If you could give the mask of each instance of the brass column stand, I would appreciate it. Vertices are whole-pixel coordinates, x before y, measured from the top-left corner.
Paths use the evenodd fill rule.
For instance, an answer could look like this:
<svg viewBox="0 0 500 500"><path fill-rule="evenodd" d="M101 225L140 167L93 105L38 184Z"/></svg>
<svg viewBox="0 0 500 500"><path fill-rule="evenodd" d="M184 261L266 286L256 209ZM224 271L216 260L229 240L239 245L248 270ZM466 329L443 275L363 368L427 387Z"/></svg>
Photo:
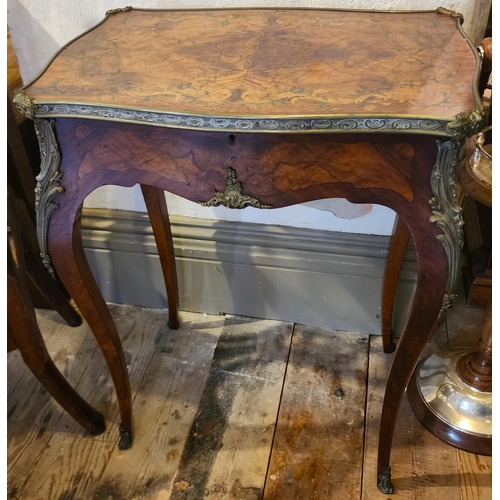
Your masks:
<svg viewBox="0 0 500 500"><path fill-rule="evenodd" d="M408 399L416 417L430 432L443 441L463 450L480 455L492 455L492 310L490 300L483 317L482 335L478 342L478 349L460 348L444 349L433 354L419 364L414 372L407 390Z"/></svg>

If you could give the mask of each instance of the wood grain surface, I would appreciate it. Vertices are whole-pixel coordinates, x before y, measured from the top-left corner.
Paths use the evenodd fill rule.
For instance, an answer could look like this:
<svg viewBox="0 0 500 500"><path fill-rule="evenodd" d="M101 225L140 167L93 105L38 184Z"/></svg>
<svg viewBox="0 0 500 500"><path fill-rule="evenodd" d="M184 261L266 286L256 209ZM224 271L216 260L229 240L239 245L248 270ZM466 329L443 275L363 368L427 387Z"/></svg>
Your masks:
<svg viewBox="0 0 500 500"><path fill-rule="evenodd" d="M7 397L7 410L10 432L8 436L8 485L9 495L15 495L21 492L38 462L46 450L54 433L65 428L65 424L72 425L72 421L43 388L23 362L19 352L15 351L8 355L7 374L9 382ZM87 324L73 330L62 322L55 311L37 313L37 320L50 354L61 372L78 389L84 366L75 366L75 355L82 347L89 332ZM76 434L85 435L77 424L74 428Z"/></svg>
<svg viewBox="0 0 500 500"><path fill-rule="evenodd" d="M431 163L435 160L435 142L433 138L403 134L398 135L340 134L333 137L323 134L310 136L287 134L235 134L167 129L140 125L68 118L60 118L55 121L62 157L63 185L74 194L60 197L61 207L78 198L81 202L93 189L104 184L131 186L138 182L166 190L195 202L206 201L213 197L214 190L223 191L228 173L228 167L234 168L246 194L257 197L261 202L278 207L324 198L353 196L352 202L378 202L396 209L404 201L414 201L414 189L409 182L416 169L421 169L423 174L429 168L416 153L428 154ZM65 207L65 215L71 219L70 209Z"/></svg>
<svg viewBox="0 0 500 500"><path fill-rule="evenodd" d="M457 450L458 456L459 471L461 500L479 500L492 498L492 457L472 454L461 450Z"/></svg>
<svg viewBox="0 0 500 500"><path fill-rule="evenodd" d="M291 325L283 322L183 313L180 331L168 330L166 311L114 305L111 309L123 339L132 380L136 426L135 446L123 453L116 448L117 413L111 381L98 347L87 325L74 329L62 324L55 311L39 311L37 317L49 350L58 367L85 397L107 415L109 432L96 438L88 435L44 393L36 380L26 378L27 370L16 351L8 355L8 496L10 500L137 500L189 498L189 481L181 478L190 460L197 461L207 484L207 497L228 500L255 500L263 495L259 487L267 476L267 491L292 470L303 474L302 486L293 481L281 484L282 499L330 500L334 498L389 499L375 488L377 431L384 386L392 356L383 353L381 338L356 335L297 326L291 344ZM419 425L404 401L395 438L394 467L397 495L390 498L484 500L491 499L492 457L481 457L456 450L439 441ZM444 323L436 333L431 349L444 345L448 331L451 344L473 342L481 324L479 310L466 307L463 297L449 313L449 326ZM192 447L193 424L208 416L200 440L215 439L222 446L217 450ZM285 467L273 480L267 467L273 448L274 455L288 458ZM313 466L321 460L332 467L327 470ZM345 396L328 395L340 385ZM218 420L212 411L216 405L223 410ZM364 399L367 390L367 411L363 427ZM307 492L301 496L294 495L300 485ZM466 323L466 328L458 332L457 325ZM334 496L327 487L335 483ZM280 428L272 440L276 422ZM299 464L313 464L300 470ZM343 426L353 430L342 433ZM318 449L326 449L324 458ZM307 490L315 482L318 487Z"/></svg>
<svg viewBox="0 0 500 500"><path fill-rule="evenodd" d="M365 414L366 380L368 365L368 336L341 332L334 336L328 331L310 328L300 325L295 328L290 359L288 367L264 495L264 500L299 499L325 499L330 498L359 499L361 494L362 455Z"/></svg>
<svg viewBox="0 0 500 500"><path fill-rule="evenodd" d="M446 254L437 236L442 230L428 222L432 212L429 200L432 195L429 179L435 156L436 145L432 137L383 134L340 134L333 140L328 134L315 134L310 141L304 137L285 134L229 134L172 130L128 124L102 122L79 119L57 119L56 126L62 157L61 171L66 193L57 200L60 204L52 216L49 234L49 250L57 271L98 338L104 353L114 362L115 356L109 355L116 333L84 256L79 234L79 216L81 204L91 191L104 184L131 186L137 182L172 192L194 201L208 200L216 190L220 192L224 188L229 165L233 165L246 194L257 197L261 202L277 207L323 198L344 197L355 203L373 202L385 205L396 211L408 227L415 243L418 265L418 284L405 334L401 337L388 380L380 428L379 475L388 468L397 411L407 383L432 330L445 294L448 264ZM130 428L131 412L122 383L123 377L114 373L121 409L123 427ZM111 362L112 372L117 367Z"/></svg>
<svg viewBox="0 0 500 500"><path fill-rule="evenodd" d="M426 499L426 500L445 498L452 500L461 500L457 456L457 450L436 438L423 427L412 413L409 403L404 397L400 409L393 444L392 462L393 480L397 493L397 498L408 500ZM376 488L374 478L376 474L377 435L386 376L392 358L383 352L381 338L372 336L370 340L370 357L367 396L364 466L363 471L363 500L381 500L389 498ZM425 356L446 346L446 325L440 325L425 351Z"/></svg>
<svg viewBox="0 0 500 500"><path fill-rule="evenodd" d="M451 117L474 108L473 81L476 62L471 49L457 28L457 20L449 15L432 12L381 13L326 10L260 10L128 11L110 15L105 22L64 48L41 77L27 88L27 94L39 102L91 103L146 110L221 116L272 116L383 115Z"/></svg>
<svg viewBox="0 0 500 500"><path fill-rule="evenodd" d="M138 420L136 427L136 434L132 453L114 449L104 473L93 486L93 498L104 500L136 499L147 493L148 498L166 498L165 492L171 492L174 477L178 468L182 451L182 445L186 440L190 426L195 416L210 368L210 363L222 329L224 318L207 316L183 314L184 320L179 330L175 332L164 327L155 333L156 355L150 364L142 368L143 376L139 390L134 403L134 411Z"/></svg>
<svg viewBox="0 0 500 500"><path fill-rule="evenodd" d="M68 415L62 414L58 423L53 414L49 427L52 431L49 436L32 446L32 451L44 456L45 460L40 462L22 477L19 472L13 475L13 484L9 483L9 490L13 499L18 495L35 500L48 500L66 498L91 498L97 486L96 480L102 475L112 452L117 446L117 435L116 428L119 421L116 397L108 370L101 353L86 323L79 329L80 334L75 337L82 343L74 348L70 342L65 351L60 348L68 343L63 341L54 344L59 355L54 355L55 363L65 363L65 354L71 361L67 375L68 380L76 380L75 388L105 415L107 422L106 432L102 435L85 440L79 427ZM165 326L165 315L160 311L146 311L142 308L112 307L111 311L120 331L127 361L131 371L131 383L134 396L139 392L145 367L149 366L151 358L154 354L159 335ZM21 478L25 481L18 487ZM58 431L54 436L54 426Z"/></svg>

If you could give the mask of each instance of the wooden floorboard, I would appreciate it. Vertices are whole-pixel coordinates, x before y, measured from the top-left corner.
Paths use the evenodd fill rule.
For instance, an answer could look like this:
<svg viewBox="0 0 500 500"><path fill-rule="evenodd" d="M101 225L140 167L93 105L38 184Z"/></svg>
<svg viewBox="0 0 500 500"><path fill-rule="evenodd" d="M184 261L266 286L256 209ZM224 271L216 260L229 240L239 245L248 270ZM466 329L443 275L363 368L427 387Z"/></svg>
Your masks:
<svg viewBox="0 0 500 500"><path fill-rule="evenodd" d="M423 427L414 416L405 395L402 402L397 421L391 456L392 478L398 499L435 499L460 500L460 489L457 451L436 438ZM376 484L376 474L378 435L379 426L386 381L392 361L392 355L385 354L382 349L381 337L372 336L370 345L367 407L362 500L381 500L389 498L378 491ZM422 357L447 346L446 325L442 324L438 327Z"/></svg>
<svg viewBox="0 0 500 500"><path fill-rule="evenodd" d="M293 324L284 322L230 318L225 323L220 343L217 347L211 369L213 385L207 384L202 397L205 406L201 405L190 433L193 437L203 425L196 426L197 421L201 423L204 412L206 417L205 426L212 427L216 421L222 427L219 431L220 438L215 448L219 448L212 461L213 465L206 475L205 497L212 500L259 500L262 496L273 439L287 363L291 345ZM186 472L195 465L202 469L207 468L206 453L199 453L197 457L191 457L186 453L187 463L179 468L179 478L186 477ZM176 492L171 498L200 498L199 495L185 496ZM214 402L219 406L218 417L214 422ZM200 452L204 446L198 446ZM225 389L220 391L221 384ZM198 488L201 495L203 490Z"/></svg>
<svg viewBox="0 0 500 500"><path fill-rule="evenodd" d="M30 471L26 471L28 477L22 488L9 484L10 493L15 488L17 494L10 497L35 500L85 499L90 498L118 440L117 428L119 421L117 404L112 382L103 357L88 327L81 329L82 337L78 350L72 351L68 349L66 359L74 359L68 370L63 370L69 381L77 381L74 385L75 389L91 404L104 414L106 419L107 429L102 435L94 437L87 435L76 422L64 413L54 426L54 431L46 443L39 443L45 447L42 457ZM122 339L125 355L130 372L132 395L136 394L145 369L153 355L155 343L155 336L160 328L166 328L166 315L158 311L127 307L110 307ZM61 339L62 343L67 335L77 335L76 330L68 327ZM58 356L54 356L54 360L58 366L61 361ZM55 349L48 343L50 353Z"/></svg>
<svg viewBox="0 0 500 500"><path fill-rule="evenodd" d="M267 500L278 500L286 498L325 500L334 498L359 499L362 469L364 418L369 337L365 335L339 332L335 335L328 331L296 325L281 404L264 497Z"/></svg>
<svg viewBox="0 0 500 500"><path fill-rule="evenodd" d="M170 491L190 425L196 413L205 382L208 374L212 357L222 330L223 317L192 315L183 314L181 328L176 331L164 331L160 338L155 355L146 371L139 393L134 402L135 434L132 450L122 451L114 448L105 471L99 482L94 498L102 500L148 498L169 498L164 493Z"/></svg>
<svg viewBox="0 0 500 500"><path fill-rule="evenodd" d="M24 364L18 350L8 354L7 369L8 386L7 397L8 441L8 493L10 498L16 498L20 495L37 464L47 449L54 432L66 432L65 422L68 417L62 409L52 398ZM74 364L75 355L90 333L86 325L76 328L69 328L54 311L38 311L37 320L47 345L48 350L58 367L72 385L76 387L81 377L83 366L78 366L79 373L72 372L68 377L69 370Z"/></svg>
<svg viewBox="0 0 500 500"><path fill-rule="evenodd" d="M217 499L228 500L287 499L387 499L376 490L375 471L378 425L386 379L392 356L382 353L381 338L305 327L284 322L182 313L182 327L174 333L166 327L166 311L111 305L111 311L120 333L129 367L134 401L135 432L133 449L123 452L117 450L119 416L114 390L105 362L87 325L71 329L52 311L37 311L39 325L56 364L76 389L106 417L107 429L101 436L91 437L56 404L26 368L17 352L8 355L8 498L22 500L154 500ZM492 459L461 452L437 440L416 421L405 398L398 420L391 463L396 491L394 498L409 499L485 500L491 498ZM480 329L481 309L472 311L459 301L448 314L448 321L439 327L426 351L430 353L447 345L474 345Z"/></svg>
<svg viewBox="0 0 500 500"><path fill-rule="evenodd" d="M457 450L459 466L460 490L462 500L490 500L493 498L492 493L492 457L481 456Z"/></svg>

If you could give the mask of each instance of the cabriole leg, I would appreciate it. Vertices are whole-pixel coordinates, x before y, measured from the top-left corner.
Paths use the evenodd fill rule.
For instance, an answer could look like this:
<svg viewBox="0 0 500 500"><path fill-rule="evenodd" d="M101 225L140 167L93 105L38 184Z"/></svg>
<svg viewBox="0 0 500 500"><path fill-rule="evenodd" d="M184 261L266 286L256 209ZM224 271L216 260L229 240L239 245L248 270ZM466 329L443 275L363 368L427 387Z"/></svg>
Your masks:
<svg viewBox="0 0 500 500"><path fill-rule="evenodd" d="M395 345L393 341L392 317L395 295L400 272L410 237L410 234L406 225L399 216L396 216L393 231L389 245L385 270L382 297L382 337L383 349L385 353L392 353L395 349Z"/></svg>
<svg viewBox="0 0 500 500"><path fill-rule="evenodd" d="M405 390L414 369L432 333L439 314L445 288L447 269L445 258L441 258L440 268L441 276L439 276L435 267L420 262L433 257L427 254L419 259L419 274L417 281L417 288L406 330L399 340L398 345L388 379L383 406L379 434L377 477L377 485L381 492L387 494L391 494L395 491L391 481L390 454L398 412ZM431 277L436 272L436 279ZM436 249L442 251L441 247Z"/></svg>
<svg viewBox="0 0 500 500"><path fill-rule="evenodd" d="M450 140L444 142L437 140L438 149L436 161L431 171L430 184L432 196L426 205L423 199L414 202L413 209L407 210L405 220L414 240L417 256L417 287L406 329L399 341L388 379L382 411L379 438L377 473L377 485L382 493L391 494L395 491L391 481L390 454L397 416L402 398L411 376L440 316L450 306L460 269L460 251L463 240L462 230L463 222L457 200L456 170L458 159L459 144Z"/></svg>
<svg viewBox="0 0 500 500"><path fill-rule="evenodd" d="M146 185L140 184L147 208L157 247L165 282L168 301L169 313L168 327L175 330L179 327L178 294L178 286L172 235L171 229L164 191L160 189Z"/></svg>
<svg viewBox="0 0 500 500"><path fill-rule="evenodd" d="M81 231L81 206L73 222L60 210L56 211L52 219L49 234L49 245L50 253L58 274L77 305L92 331L107 362L116 390L121 418L120 431L121 439L118 447L123 450L130 448L132 441L132 402L128 371L122 346L116 327L105 302L98 288L87 261L82 244Z"/></svg>
<svg viewBox="0 0 500 500"><path fill-rule="evenodd" d="M116 391L121 418L119 449L129 449L132 443L132 399L128 372L122 345L113 320L92 274L84 252L81 235L81 210L84 198L92 188L88 180L80 178L77 170L71 168L71 154L67 155L69 169L61 164L61 155L55 134L55 120L35 119L35 128L40 148L41 170L36 178L37 182L36 190L37 232L42 261L53 277L52 260L59 276L83 315L95 337L109 367Z"/></svg>

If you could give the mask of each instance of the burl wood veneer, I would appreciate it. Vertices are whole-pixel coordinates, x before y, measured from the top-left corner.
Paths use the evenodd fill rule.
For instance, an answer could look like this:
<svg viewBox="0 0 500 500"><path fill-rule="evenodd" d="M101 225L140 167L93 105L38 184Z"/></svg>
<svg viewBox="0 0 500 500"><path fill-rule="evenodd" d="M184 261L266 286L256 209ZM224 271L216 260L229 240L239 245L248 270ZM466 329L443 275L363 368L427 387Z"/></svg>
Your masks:
<svg viewBox="0 0 500 500"><path fill-rule="evenodd" d="M228 10L162 11L126 9L111 10L102 23L63 48L40 75L15 96L17 107L36 122L43 164L37 180L38 233L44 263L52 269L52 262L91 327L107 360L117 392L122 422L120 448L130 447L133 431L129 379L119 335L86 261L80 234L80 210L86 195L102 185L142 186L162 262L170 308L169 323L173 329L178 325L175 265L163 189L208 206L275 208L322 198L342 197L356 203L380 203L393 209L415 242L418 265L418 284L406 330L399 342L388 381L381 419L377 483L382 492L392 493L389 460L397 413L406 385L438 317L450 304L459 267L462 219L456 200L456 168L463 139L481 128L489 114L476 91L481 58L462 33L460 15L441 9L425 12L357 12L329 10L232 9ZM384 345L390 351L390 335L385 327Z"/></svg>
<svg viewBox="0 0 500 500"><path fill-rule="evenodd" d="M455 20L428 13L369 13L303 10L197 11L165 12L137 10L123 15L115 15L83 37L63 49L51 65L49 72L41 76L30 88L28 93L43 102L96 103L130 108L214 115L332 115L349 113L364 114L395 114L454 118L457 113L473 108L475 104L471 90L476 60L457 29ZM449 57L461 48L461 58Z"/></svg>

